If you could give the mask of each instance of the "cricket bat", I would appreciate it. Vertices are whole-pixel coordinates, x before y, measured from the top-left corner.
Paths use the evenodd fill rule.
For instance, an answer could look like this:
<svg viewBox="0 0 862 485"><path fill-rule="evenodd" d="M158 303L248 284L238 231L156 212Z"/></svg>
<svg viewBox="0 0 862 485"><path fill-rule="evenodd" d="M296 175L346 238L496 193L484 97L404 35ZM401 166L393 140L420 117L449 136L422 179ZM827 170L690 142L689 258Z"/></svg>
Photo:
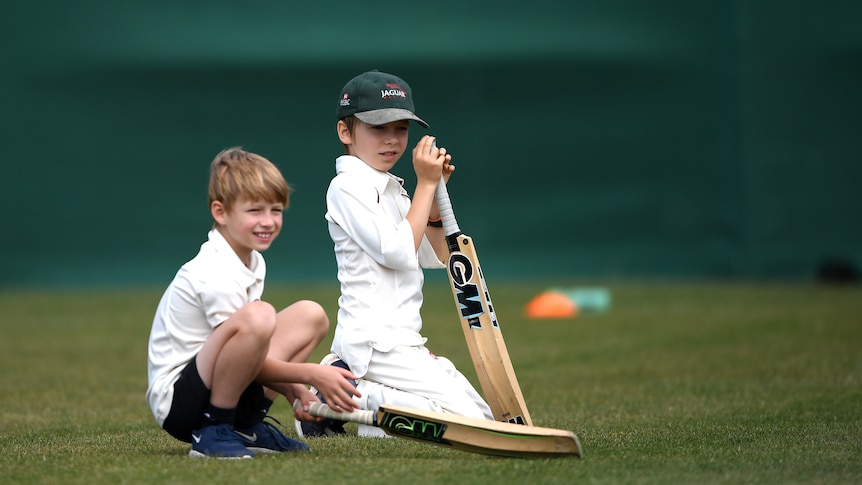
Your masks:
<svg viewBox="0 0 862 485"><path fill-rule="evenodd" d="M546 457L582 456L582 448L576 435L570 431L469 418L461 416L421 410L400 406L381 404L379 411L359 410L348 412L338 412L319 402L311 402L309 408L309 413L316 416L380 427L388 435L467 452L508 457ZM301 410L301 402L297 399L294 403L294 410Z"/></svg>
<svg viewBox="0 0 862 485"><path fill-rule="evenodd" d="M472 238L462 233L455 218L445 182L442 177L434 195L441 215L448 254L447 270L458 314L473 364L485 398L497 421L532 426L532 422L505 343L479 262Z"/></svg>

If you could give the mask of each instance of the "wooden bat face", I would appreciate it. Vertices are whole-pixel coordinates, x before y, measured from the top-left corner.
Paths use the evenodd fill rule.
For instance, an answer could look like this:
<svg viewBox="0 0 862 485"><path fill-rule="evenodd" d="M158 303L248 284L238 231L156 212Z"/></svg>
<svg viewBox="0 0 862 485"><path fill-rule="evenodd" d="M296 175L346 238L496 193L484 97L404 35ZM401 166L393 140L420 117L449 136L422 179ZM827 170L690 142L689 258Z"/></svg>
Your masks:
<svg viewBox="0 0 862 485"><path fill-rule="evenodd" d="M458 312L465 338L484 396L490 407L496 420L519 424L532 425L532 423L505 344L475 249L471 238L463 234L457 234L447 238L447 247L449 254L447 269Z"/></svg>
<svg viewBox="0 0 862 485"><path fill-rule="evenodd" d="M578 439L571 431L528 426L500 422L479 420L455 415L436 413L392 405L383 404L377 414L378 425L390 435L452 448L463 451L500 456L523 457L541 457L582 456L582 450Z"/></svg>
<svg viewBox="0 0 862 485"><path fill-rule="evenodd" d="M348 412L335 412L324 403L310 402L309 413L315 416L354 422L379 427L389 435L467 452L509 457L545 457L582 456L582 450L577 436L570 431L475 419L451 414L434 412L387 404L382 404L379 411L359 410ZM298 398L293 405L295 410L302 409L302 403Z"/></svg>
<svg viewBox="0 0 862 485"><path fill-rule="evenodd" d="M447 190L445 177L442 176L435 193L435 200L439 209L449 257L447 267L453 294L467 345L485 398L496 420L533 426L504 341L472 240L462 233L456 221Z"/></svg>
<svg viewBox="0 0 862 485"><path fill-rule="evenodd" d="M448 262L448 269L455 298L459 307L459 315L467 321L471 328L482 328L482 323L479 318L486 314L491 325L495 328L499 327L485 283L477 259L471 259L465 251L471 246L472 242L471 238L462 235L457 237L456 250L451 252ZM476 253L471 251L472 256Z"/></svg>

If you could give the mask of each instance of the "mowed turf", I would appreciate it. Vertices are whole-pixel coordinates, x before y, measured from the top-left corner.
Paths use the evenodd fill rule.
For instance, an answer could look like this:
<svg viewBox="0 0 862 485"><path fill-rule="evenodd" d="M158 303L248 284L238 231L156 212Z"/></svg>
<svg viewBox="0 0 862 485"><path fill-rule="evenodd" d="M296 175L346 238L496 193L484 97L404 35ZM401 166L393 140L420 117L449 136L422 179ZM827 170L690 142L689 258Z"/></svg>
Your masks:
<svg viewBox="0 0 862 485"><path fill-rule="evenodd" d="M145 402L147 332L162 289L94 291L9 291L0 294L0 478L3 483L441 483L452 484L487 483L862 483L862 287L695 283L677 284L606 284L614 299L608 313L565 320L527 320L522 307L548 286L582 286L579 282L510 283L490 281L493 299L525 398L536 425L573 430L586 451L583 459L506 459L463 453L404 440L345 437L310 440L311 454L264 456L251 461L231 462L187 458L188 447L158 429ZM432 351L451 358L475 384L475 377L446 282L435 276L426 283L425 332ZM337 286L269 286L264 297L279 307L305 297L323 302L334 322ZM289 403L280 399L271 411L294 434ZM323 357L332 336L314 356Z"/></svg>

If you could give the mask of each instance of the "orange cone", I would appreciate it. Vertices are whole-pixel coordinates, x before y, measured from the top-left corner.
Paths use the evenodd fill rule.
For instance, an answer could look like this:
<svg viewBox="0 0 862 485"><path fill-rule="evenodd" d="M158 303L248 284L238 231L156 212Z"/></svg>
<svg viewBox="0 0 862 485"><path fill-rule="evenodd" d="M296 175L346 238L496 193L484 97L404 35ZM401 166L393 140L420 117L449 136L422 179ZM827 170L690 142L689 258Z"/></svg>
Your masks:
<svg viewBox="0 0 862 485"><path fill-rule="evenodd" d="M529 302L525 308L526 317L535 319L542 318L572 318L576 316L578 312L578 308L576 304L564 294L553 291L549 291L538 295Z"/></svg>

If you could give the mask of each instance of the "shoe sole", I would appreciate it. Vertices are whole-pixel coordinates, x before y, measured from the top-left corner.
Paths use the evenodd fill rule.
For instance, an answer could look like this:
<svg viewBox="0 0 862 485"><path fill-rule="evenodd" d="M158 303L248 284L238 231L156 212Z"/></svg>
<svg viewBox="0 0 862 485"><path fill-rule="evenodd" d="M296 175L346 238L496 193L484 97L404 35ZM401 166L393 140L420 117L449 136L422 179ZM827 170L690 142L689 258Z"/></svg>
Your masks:
<svg viewBox="0 0 862 485"><path fill-rule="evenodd" d="M329 353L320 361L320 365L330 365L340 359L337 355L333 353Z"/></svg>
<svg viewBox="0 0 862 485"><path fill-rule="evenodd" d="M210 456L192 449L189 453L189 457L196 458L214 459L227 460L232 460L253 459L254 457L253 455L233 456Z"/></svg>
<svg viewBox="0 0 862 485"><path fill-rule="evenodd" d="M295 453L310 452L310 449L303 449L279 450L275 450L267 448L251 447L248 449L256 454L268 454L291 453Z"/></svg>

